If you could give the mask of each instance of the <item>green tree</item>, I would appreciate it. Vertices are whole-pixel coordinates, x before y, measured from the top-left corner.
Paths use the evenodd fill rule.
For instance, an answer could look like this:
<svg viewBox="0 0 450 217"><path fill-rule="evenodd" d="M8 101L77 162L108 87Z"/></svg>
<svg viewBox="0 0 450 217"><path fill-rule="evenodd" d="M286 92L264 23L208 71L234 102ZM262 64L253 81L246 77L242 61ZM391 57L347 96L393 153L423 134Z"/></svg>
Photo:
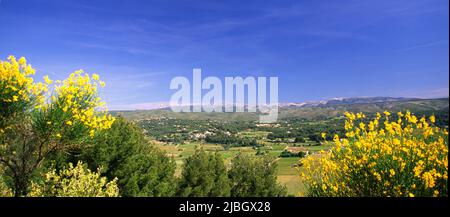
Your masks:
<svg viewBox="0 0 450 217"><path fill-rule="evenodd" d="M87 163L90 169L101 167L101 174L111 179L118 178L118 184L121 196L172 196L175 192L175 179L174 175L176 167L175 162L170 158L166 156L164 152L152 146L144 136L141 129L121 117L117 117L110 129L98 133L93 139L91 145L80 150L74 150L68 155L63 153L53 157L52 164L59 168L69 162L74 162L81 160Z"/></svg>
<svg viewBox="0 0 450 217"><path fill-rule="evenodd" d="M116 172L117 176L121 178L119 181L119 185L121 189L121 195L126 196L151 196L155 197L166 196L173 196L176 189L176 184L174 174L176 166L173 160L167 157L160 151L154 148L151 153L145 154L138 154L133 156L128 159L127 163Z"/></svg>
<svg viewBox="0 0 450 217"><path fill-rule="evenodd" d="M286 195L286 188L277 183L277 177L276 173L277 169L277 165L275 159L269 156L251 156L247 154L240 153L233 159L231 168L229 172L229 177L232 183L231 190L231 196L236 197L277 197Z"/></svg>
<svg viewBox="0 0 450 217"><path fill-rule="evenodd" d="M97 134L93 139L90 146L80 151L80 153L76 153L73 155L77 155L92 168L102 167L102 173L111 178L117 170L127 163L128 159L134 155L142 152L144 147L148 145L147 141L139 128L138 128L133 124L121 117L117 117L115 122L110 129ZM67 159L72 161L71 159Z"/></svg>
<svg viewBox="0 0 450 217"><path fill-rule="evenodd" d="M215 197L230 196L230 185L223 159L219 153L208 153L201 149L197 149L193 155L187 158L184 165L181 179L179 183L178 195L186 197L207 197L205 196Z"/></svg>

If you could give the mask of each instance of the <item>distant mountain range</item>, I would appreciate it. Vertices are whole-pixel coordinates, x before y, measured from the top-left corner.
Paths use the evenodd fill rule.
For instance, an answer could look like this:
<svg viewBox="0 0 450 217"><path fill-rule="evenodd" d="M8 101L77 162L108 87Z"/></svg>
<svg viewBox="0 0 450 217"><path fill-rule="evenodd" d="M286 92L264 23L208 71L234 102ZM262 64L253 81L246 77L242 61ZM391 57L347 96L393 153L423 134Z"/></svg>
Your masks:
<svg viewBox="0 0 450 217"><path fill-rule="evenodd" d="M343 98L335 98L328 100L312 101L308 102L292 103L280 103L280 107L295 107L299 108L306 107L327 107L339 105L361 104L374 103L397 102L401 101L422 100L419 98L415 98L393 97L357 97L345 98L341 97Z"/></svg>
<svg viewBox="0 0 450 217"><path fill-rule="evenodd" d="M317 118L342 116L345 111L360 112L369 113L382 112L386 110L393 112L408 110L412 112L441 112L448 113L449 107L449 98L428 99L385 97L355 97L353 98L336 98L328 100L324 100L313 102L291 103L280 103L279 108L279 119L302 118L310 119ZM182 113L172 112L170 108L166 107L161 109L147 110L121 111L112 111L112 115L121 115L128 119L136 120L143 119L165 117L181 119L205 119L229 121L258 120L258 113L242 112L214 112L210 113L200 112L180 112Z"/></svg>
<svg viewBox="0 0 450 217"><path fill-rule="evenodd" d="M346 98L342 97L340 98L334 98L327 100L314 101L300 102L295 102L279 103L279 108L302 108L325 107L331 107L341 105L364 104L382 103L395 102L417 101L424 100L430 100L428 99L415 98L395 97L352 97ZM137 110L171 110L171 109L168 103L164 103L157 106L151 108L143 109L134 109ZM234 107L231 104L223 106L223 108L228 107ZM249 106L245 105L243 106L246 108ZM192 105L189 107L192 109ZM449 99L447 98L441 98L444 99Z"/></svg>

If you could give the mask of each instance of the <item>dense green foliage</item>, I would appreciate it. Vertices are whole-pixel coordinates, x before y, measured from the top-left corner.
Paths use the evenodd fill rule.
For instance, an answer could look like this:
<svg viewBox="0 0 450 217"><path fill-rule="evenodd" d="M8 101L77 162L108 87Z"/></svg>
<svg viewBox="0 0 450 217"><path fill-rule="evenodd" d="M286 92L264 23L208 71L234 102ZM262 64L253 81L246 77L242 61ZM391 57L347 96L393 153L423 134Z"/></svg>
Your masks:
<svg viewBox="0 0 450 217"><path fill-rule="evenodd" d="M232 167L229 172L229 177L232 184L231 191L231 196L238 197L269 197L286 196L286 189L284 186L280 186L277 182L276 167L276 159L268 156L260 157L256 157L244 154L238 154L233 160Z"/></svg>
<svg viewBox="0 0 450 217"><path fill-rule="evenodd" d="M142 130L122 118L117 118L116 122L112 125L111 129L95 137L93 141L93 146L85 151L84 160L88 163L91 169L102 165L102 173L109 178L113 178L117 177L121 195L124 196L172 196L174 189L174 181L175 163L160 150L151 146L142 134Z"/></svg>
<svg viewBox="0 0 450 217"><path fill-rule="evenodd" d="M220 154L216 153L214 154L210 154L201 149L197 149L193 155L187 158L183 168L182 176L179 185L178 195L186 197L188 196L193 197L207 197L205 196L217 197L230 196L230 184L224 162Z"/></svg>
<svg viewBox="0 0 450 217"><path fill-rule="evenodd" d="M79 160L86 162L91 170L101 167L101 174L111 179L118 178L118 184L121 196L169 196L173 195L175 182L174 176L175 168L175 162L166 156L163 152L149 144L139 128L119 116L109 130L100 133L93 138L91 145L83 149L73 150L70 155L64 154L60 154L51 158L50 162L58 168L64 165L68 162L75 162Z"/></svg>
<svg viewBox="0 0 450 217"><path fill-rule="evenodd" d="M153 149L146 154L138 154L129 158L125 164L120 167L115 174L119 179L119 186L121 189L121 196L152 196L156 197L165 196L172 196L175 192L176 189L174 176L175 168L175 162L169 158L165 157L161 151Z"/></svg>

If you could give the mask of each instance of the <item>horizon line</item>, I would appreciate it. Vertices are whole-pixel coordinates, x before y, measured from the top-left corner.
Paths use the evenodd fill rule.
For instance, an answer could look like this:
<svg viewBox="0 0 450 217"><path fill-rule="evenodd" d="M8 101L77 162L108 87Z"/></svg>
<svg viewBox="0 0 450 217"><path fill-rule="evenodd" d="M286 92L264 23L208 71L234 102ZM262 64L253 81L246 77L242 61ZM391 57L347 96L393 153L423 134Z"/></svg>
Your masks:
<svg viewBox="0 0 450 217"><path fill-rule="evenodd" d="M349 99L378 98L390 98L394 99L417 100L430 100L445 99L449 99L448 94L447 96L433 97L405 97L383 96L369 96L347 97L337 97L325 99L317 100L299 101L295 101L279 102L277 106L283 106L289 104L315 103L319 103L324 101L339 100ZM108 108L109 111L135 111L156 110L170 108L170 102L144 102L142 103L135 103L123 105L113 106L119 108ZM234 106L238 104L234 103L228 104L226 103L221 106L233 105ZM186 105L179 105L182 106L192 106L196 104L192 104ZM248 106L248 104L244 104L244 106Z"/></svg>

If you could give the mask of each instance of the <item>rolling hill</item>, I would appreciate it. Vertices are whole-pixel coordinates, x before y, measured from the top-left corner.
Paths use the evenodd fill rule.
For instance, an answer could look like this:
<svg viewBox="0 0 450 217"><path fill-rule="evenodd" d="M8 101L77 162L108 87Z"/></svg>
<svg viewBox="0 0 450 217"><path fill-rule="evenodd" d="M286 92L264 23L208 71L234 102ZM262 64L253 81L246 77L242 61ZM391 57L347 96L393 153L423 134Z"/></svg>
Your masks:
<svg viewBox="0 0 450 217"><path fill-rule="evenodd" d="M279 120L294 118L303 118L308 119L337 117L342 115L346 111L370 113L381 112L387 110L393 112L408 110L412 112L444 112L448 113L449 107L449 98L428 99L406 98L380 97L361 97L357 98L345 98L326 100L314 102L296 103L288 103L280 104L279 109ZM164 117L171 118L192 120L201 119L205 119L223 121L247 121L258 120L259 113L250 113L246 112L242 113L200 113L186 112L180 113L172 112L169 108L164 109L150 110L120 111L112 111L112 115L120 115L128 119L133 120L151 119Z"/></svg>

